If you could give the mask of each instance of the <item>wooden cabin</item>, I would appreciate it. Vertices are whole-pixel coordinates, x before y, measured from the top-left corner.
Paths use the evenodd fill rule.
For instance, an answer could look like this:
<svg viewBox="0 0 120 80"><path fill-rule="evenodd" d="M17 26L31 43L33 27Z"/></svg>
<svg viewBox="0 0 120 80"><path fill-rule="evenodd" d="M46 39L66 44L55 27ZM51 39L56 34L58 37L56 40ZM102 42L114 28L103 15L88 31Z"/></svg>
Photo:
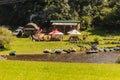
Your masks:
<svg viewBox="0 0 120 80"><path fill-rule="evenodd" d="M76 21L66 20L52 20L50 21L53 27L53 29L56 29L64 33L65 34L67 34L68 31L75 29L79 30L80 28L80 21Z"/></svg>

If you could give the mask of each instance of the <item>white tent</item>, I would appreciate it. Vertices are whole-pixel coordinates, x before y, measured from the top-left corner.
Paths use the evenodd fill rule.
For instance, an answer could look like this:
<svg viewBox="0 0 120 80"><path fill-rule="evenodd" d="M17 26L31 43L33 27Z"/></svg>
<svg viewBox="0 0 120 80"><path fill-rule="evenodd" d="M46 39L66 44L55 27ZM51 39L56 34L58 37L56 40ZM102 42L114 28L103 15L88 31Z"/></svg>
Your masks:
<svg viewBox="0 0 120 80"><path fill-rule="evenodd" d="M74 29L74 30L69 31L68 34L73 35L80 35L81 34L78 30Z"/></svg>

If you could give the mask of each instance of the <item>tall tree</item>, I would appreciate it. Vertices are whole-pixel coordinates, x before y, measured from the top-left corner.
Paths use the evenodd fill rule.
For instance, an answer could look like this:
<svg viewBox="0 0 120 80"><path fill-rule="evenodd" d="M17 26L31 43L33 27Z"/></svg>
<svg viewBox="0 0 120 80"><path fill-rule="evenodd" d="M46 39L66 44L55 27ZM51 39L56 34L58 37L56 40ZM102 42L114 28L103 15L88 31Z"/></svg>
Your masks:
<svg viewBox="0 0 120 80"><path fill-rule="evenodd" d="M28 0L22 3L16 3L1 5L0 8L0 24L3 25L3 24L7 25L16 26L20 25L24 25L31 21L32 21L38 24L39 25L44 28L44 26L50 26L49 23L50 20L80 20L82 25L86 27L86 30L90 25L90 27L94 26L95 27L106 28L106 26L112 27L110 25L116 24L116 28L118 28L117 25L119 25L119 6L120 0ZM31 15L37 15L33 18L32 16L32 20L30 18ZM112 19L113 18L115 19Z"/></svg>

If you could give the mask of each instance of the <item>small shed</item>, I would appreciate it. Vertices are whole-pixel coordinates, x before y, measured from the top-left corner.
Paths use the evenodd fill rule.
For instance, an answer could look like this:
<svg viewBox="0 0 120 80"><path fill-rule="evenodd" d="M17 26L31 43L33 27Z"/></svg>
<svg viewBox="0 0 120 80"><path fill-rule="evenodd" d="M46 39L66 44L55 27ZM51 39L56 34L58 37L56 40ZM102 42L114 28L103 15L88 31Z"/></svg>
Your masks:
<svg viewBox="0 0 120 80"><path fill-rule="evenodd" d="M79 30L80 28L80 21L76 21L68 20L52 20L50 21L53 27L53 29L57 29L62 32L66 34L67 34L68 31L75 29Z"/></svg>
<svg viewBox="0 0 120 80"><path fill-rule="evenodd" d="M31 35L35 34L36 32L40 30L40 29L37 24L33 23L27 23L29 24L25 25L23 29L24 35L28 36Z"/></svg>

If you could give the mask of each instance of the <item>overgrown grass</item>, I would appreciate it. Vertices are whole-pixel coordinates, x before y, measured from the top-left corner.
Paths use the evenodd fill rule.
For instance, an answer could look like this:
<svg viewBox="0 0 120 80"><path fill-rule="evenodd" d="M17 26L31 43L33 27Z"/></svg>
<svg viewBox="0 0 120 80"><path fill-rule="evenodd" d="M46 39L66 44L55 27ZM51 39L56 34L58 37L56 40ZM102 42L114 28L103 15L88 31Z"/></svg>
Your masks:
<svg viewBox="0 0 120 80"><path fill-rule="evenodd" d="M9 80L7 79L14 80L82 80L113 80L119 80L120 73L119 75L120 68L120 65L118 64L92 64L70 63L62 63L56 62L58 63L48 62L31 62L15 61L0 61L0 80Z"/></svg>

